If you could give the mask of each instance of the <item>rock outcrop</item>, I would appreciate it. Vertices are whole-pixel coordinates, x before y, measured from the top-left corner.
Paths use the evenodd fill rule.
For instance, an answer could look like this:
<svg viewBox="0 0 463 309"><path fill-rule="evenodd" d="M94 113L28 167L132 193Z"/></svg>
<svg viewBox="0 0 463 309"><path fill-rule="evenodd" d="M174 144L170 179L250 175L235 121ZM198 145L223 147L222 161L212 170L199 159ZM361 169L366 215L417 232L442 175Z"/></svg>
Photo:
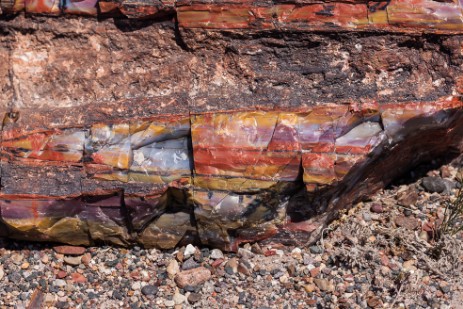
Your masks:
<svg viewBox="0 0 463 309"><path fill-rule="evenodd" d="M0 234L8 237L86 245L101 243L124 245L138 243L148 247L171 248L183 243L195 242L232 251L242 242L269 241L298 244L317 240L324 227L342 211L381 188L413 166L434 157L463 151L463 6L457 1L287 1L283 2L213 1L134 1L0 0L0 112L4 115L1 134Z"/></svg>

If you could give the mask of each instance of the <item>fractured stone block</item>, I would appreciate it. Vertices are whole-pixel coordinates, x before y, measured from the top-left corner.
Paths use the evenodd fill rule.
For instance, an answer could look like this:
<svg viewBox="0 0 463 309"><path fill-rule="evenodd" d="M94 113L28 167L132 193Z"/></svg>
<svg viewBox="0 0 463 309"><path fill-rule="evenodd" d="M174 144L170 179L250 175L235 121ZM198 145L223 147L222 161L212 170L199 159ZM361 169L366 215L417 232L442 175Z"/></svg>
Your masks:
<svg viewBox="0 0 463 309"><path fill-rule="evenodd" d="M56 16L61 14L61 5L60 0L25 0L25 9L26 13L38 14L51 15Z"/></svg>

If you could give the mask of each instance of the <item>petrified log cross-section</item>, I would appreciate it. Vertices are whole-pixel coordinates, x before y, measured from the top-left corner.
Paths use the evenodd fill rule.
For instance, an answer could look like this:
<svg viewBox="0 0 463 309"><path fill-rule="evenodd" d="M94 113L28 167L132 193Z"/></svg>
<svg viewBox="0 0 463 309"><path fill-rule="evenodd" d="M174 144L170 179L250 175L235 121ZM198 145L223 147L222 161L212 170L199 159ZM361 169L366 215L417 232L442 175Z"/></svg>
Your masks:
<svg viewBox="0 0 463 309"><path fill-rule="evenodd" d="M234 251L241 242L264 241L302 243L315 240L339 211L368 196L415 164L450 151L458 153L463 149L462 53L463 13L460 2L410 1L274 2L216 1L171 2L151 1L1 1L0 31L4 34L0 39L0 107L4 117L1 136L1 185L0 192L1 234L9 237L88 245L101 242L123 245L138 243L148 247L171 248L190 241ZM47 18L42 15L65 15L61 18Z"/></svg>

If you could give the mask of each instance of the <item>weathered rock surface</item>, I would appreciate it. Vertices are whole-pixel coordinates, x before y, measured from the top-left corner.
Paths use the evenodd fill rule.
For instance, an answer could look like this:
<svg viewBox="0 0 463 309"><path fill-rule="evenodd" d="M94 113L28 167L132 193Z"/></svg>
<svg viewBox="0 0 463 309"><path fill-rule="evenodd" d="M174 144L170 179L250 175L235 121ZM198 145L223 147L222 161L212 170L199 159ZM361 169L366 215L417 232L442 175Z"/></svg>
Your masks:
<svg viewBox="0 0 463 309"><path fill-rule="evenodd" d="M197 268L191 269L183 271L177 274L175 278L175 281L180 288L184 288L188 286L193 287L195 287L202 284L206 281L211 277L211 271L208 269L204 267L199 267Z"/></svg>
<svg viewBox="0 0 463 309"><path fill-rule="evenodd" d="M0 0L0 91L0 112L4 115L1 134L0 235L16 238L60 242L76 245L111 243L123 246L138 243L148 247L171 248L183 243L198 243L234 251L241 242L272 241L297 244L316 240L325 225L343 209L370 195L419 162L450 152L459 153L463 150L463 102L461 98L463 70L463 10L459 2L414 1L277 2L213 1L23 1ZM65 15L59 18L49 18L42 15Z"/></svg>

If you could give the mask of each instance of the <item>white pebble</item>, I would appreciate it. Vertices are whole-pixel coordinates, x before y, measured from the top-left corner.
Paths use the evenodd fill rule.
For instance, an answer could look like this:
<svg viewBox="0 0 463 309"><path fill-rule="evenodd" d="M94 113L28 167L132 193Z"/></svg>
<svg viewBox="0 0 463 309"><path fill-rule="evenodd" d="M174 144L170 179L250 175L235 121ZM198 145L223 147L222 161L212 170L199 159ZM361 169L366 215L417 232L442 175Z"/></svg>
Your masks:
<svg viewBox="0 0 463 309"><path fill-rule="evenodd" d="M184 254L185 259L189 258L191 256L195 253L196 249L193 245L189 244L188 244L185 249Z"/></svg>

